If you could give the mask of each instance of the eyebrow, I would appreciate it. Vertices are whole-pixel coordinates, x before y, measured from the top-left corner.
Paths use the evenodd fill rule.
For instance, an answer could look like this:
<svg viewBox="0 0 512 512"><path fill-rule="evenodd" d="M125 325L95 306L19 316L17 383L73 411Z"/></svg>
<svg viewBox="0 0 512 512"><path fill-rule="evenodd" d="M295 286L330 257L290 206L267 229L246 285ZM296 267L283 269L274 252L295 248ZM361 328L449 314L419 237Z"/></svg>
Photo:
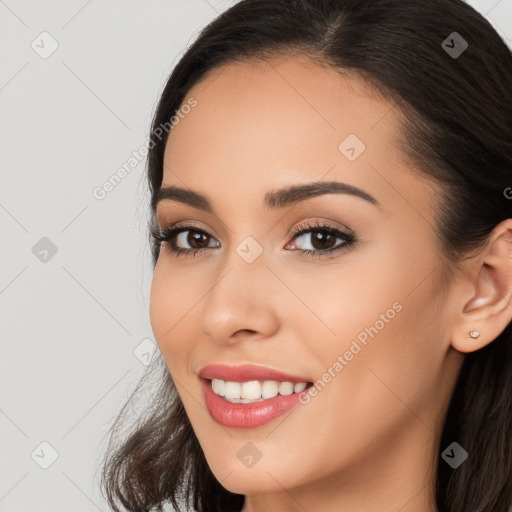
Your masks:
<svg viewBox="0 0 512 512"><path fill-rule="evenodd" d="M321 181L305 184L295 185L272 191L265 194L264 201L264 206L269 209L278 209L293 205L299 202L319 196L327 194L342 194L354 196L362 199L376 206L381 205L374 197L365 191L355 186L340 182L332 181ZM209 199L204 195L188 189L184 189L176 186L166 186L161 188L158 192L152 206L155 210L157 205L160 201L167 200L171 200L183 203L203 211L214 214L214 209Z"/></svg>

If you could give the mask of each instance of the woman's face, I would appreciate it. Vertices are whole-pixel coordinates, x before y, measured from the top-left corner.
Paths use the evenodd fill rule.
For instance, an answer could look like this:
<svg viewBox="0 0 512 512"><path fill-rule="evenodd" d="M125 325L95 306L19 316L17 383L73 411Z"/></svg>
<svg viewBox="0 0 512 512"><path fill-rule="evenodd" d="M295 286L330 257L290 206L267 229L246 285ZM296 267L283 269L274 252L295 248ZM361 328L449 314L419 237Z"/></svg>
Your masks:
<svg viewBox="0 0 512 512"><path fill-rule="evenodd" d="M450 348L452 290L443 278L440 248L434 233L435 190L403 161L392 140L399 127L397 113L390 102L378 98L360 81L296 57L265 63L234 63L213 71L187 94L198 102L173 128L166 147L162 187L176 187L206 196L212 211L183 202L177 196L160 200L156 211L160 227L189 226L171 241L163 243L151 287L150 314L153 330L211 470L224 487L240 494L277 493L314 482L318 489L349 485L353 493L371 477L376 496L380 485L389 490L391 480L418 490L430 462L436 462L436 437L463 355ZM301 402L274 418L259 414L253 423L222 398L224 408L211 415L207 407L199 371L207 364L260 365L315 383L316 395L301 394ZM353 189L330 186L318 194L278 195L291 200L266 200L279 190L321 182L339 182L364 191L358 196ZM183 251L178 256L170 251L173 246ZM296 229L306 230L294 238Z"/></svg>

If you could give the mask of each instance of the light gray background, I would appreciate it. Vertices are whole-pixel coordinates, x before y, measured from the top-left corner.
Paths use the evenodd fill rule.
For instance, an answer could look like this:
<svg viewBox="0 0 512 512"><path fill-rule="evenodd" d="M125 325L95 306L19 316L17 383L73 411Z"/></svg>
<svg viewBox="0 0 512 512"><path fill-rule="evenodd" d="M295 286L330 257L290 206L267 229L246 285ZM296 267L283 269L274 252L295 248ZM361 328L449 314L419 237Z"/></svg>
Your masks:
<svg viewBox="0 0 512 512"><path fill-rule="evenodd" d="M98 490L98 465L105 447L104 437L115 416L146 368L148 343L154 342L148 315L152 268L146 230L149 198L142 161L101 201L92 194L147 141L152 112L166 79L180 55L202 27L237 0L67 0L53 1L0 0L0 168L2 175L0 194L0 220L2 245L0 271L1 342L0 371L0 512L89 512L108 510ZM475 0L468 2L485 15L512 48L512 0ZM55 255L40 253L37 258L32 248L45 236L58 248ZM34 40L40 51L51 49L48 36L38 36L46 30L59 45L52 55L44 59L30 46ZM41 442L49 443L59 455L46 470L40 466L52 462L52 450Z"/></svg>

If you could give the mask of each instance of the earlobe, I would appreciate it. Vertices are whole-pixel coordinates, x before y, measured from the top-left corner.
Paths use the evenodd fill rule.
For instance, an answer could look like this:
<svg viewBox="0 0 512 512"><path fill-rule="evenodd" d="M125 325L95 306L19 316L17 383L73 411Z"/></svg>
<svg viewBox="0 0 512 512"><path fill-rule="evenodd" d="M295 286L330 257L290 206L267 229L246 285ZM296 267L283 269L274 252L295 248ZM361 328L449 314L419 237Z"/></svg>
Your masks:
<svg viewBox="0 0 512 512"><path fill-rule="evenodd" d="M472 261L471 278L472 296L469 300L465 299L461 302L462 306L456 328L452 336L452 347L463 353L473 352L494 341L503 331L512 320L512 219L506 219L495 228L484 248Z"/></svg>

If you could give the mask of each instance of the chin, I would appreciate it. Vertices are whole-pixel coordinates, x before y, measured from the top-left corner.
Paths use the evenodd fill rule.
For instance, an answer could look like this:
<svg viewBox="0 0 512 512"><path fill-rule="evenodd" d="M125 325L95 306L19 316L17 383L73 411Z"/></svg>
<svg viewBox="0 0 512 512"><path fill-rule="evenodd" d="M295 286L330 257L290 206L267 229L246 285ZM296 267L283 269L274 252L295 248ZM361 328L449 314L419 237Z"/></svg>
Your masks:
<svg viewBox="0 0 512 512"><path fill-rule="evenodd" d="M248 495L265 493L282 492L283 488L291 488L300 483L296 481L290 481L290 473L289 469L276 466L275 464L267 465L261 460L251 467L245 467L236 456L231 463L226 465L224 461L217 465L210 465L210 468L215 477L224 488L232 493Z"/></svg>
<svg viewBox="0 0 512 512"><path fill-rule="evenodd" d="M251 470L240 471L237 469L227 477L220 478L215 475L221 485L227 490L233 493L246 495L266 493L277 492L282 491L282 487L275 480L279 481L278 477L275 479L264 472L255 473Z"/></svg>

